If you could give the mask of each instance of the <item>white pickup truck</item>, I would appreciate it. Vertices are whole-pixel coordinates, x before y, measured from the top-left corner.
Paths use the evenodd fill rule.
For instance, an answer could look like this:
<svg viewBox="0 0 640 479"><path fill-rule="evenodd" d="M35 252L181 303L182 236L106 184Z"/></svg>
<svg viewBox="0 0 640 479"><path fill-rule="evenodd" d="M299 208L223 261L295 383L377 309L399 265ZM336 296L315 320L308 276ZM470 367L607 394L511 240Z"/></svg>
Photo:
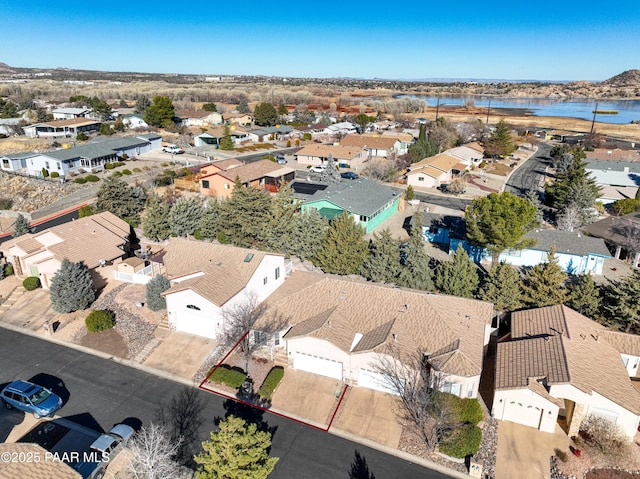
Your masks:
<svg viewBox="0 0 640 479"><path fill-rule="evenodd" d="M163 145L162 150L163 152L175 154L180 154L184 153L184 150L183 150L176 145L173 144Z"/></svg>

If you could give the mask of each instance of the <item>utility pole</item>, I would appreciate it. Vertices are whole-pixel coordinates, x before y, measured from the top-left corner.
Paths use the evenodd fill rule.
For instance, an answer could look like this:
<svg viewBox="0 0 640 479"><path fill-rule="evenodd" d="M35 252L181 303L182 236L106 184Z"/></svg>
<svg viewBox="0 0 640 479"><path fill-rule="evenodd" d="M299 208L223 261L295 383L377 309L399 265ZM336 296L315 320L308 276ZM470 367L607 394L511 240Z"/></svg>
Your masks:
<svg viewBox="0 0 640 479"><path fill-rule="evenodd" d="M489 117L491 104L491 99L490 97L489 102L487 112L486 124L488 125L489 121Z"/></svg>
<svg viewBox="0 0 640 479"><path fill-rule="evenodd" d="M591 127L591 131L589 132L593 133L594 129L595 122L596 116L598 109L598 103L596 102L594 111L593 112L593 117Z"/></svg>
<svg viewBox="0 0 640 479"><path fill-rule="evenodd" d="M439 95L437 98L436 112L435 121L437 122L439 114Z"/></svg>

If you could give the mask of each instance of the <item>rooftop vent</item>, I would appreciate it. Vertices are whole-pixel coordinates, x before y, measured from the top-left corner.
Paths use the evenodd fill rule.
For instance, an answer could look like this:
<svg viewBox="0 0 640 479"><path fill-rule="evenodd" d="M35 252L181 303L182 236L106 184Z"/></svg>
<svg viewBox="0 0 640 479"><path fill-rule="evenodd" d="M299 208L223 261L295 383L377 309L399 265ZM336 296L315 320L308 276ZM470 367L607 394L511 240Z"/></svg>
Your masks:
<svg viewBox="0 0 640 479"><path fill-rule="evenodd" d="M253 253L248 253L244 259L244 262L247 263L248 263L253 259L254 255Z"/></svg>

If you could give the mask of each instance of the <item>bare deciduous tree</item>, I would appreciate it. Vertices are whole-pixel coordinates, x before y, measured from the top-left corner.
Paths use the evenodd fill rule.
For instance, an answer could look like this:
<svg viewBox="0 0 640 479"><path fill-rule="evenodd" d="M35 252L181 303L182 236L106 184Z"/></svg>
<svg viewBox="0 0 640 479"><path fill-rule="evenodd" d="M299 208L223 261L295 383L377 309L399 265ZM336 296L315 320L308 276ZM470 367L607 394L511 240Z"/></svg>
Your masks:
<svg viewBox="0 0 640 479"><path fill-rule="evenodd" d="M133 479L172 479L179 477L181 468L173 459L182 442L182 437L172 441L168 432L163 426L152 423L147 427L143 427L134 437L129 444L131 455L128 465L128 471Z"/></svg>
<svg viewBox="0 0 640 479"><path fill-rule="evenodd" d="M620 246L624 247L630 254L635 256L633 263L633 267L636 268L640 257L640 225L626 218L615 218L611 231L621 237Z"/></svg>
<svg viewBox="0 0 640 479"><path fill-rule="evenodd" d="M444 378L431 370L421 352L417 352L413 354L403 354L397 348L391 347L386 354L380 354L373 368L385 378L386 387L397 393L398 400L396 413L400 419L406 423L410 429L420 437L428 448L435 447L446 431L455 426L452 422L452 413L449 404L439 390Z"/></svg>
<svg viewBox="0 0 640 479"><path fill-rule="evenodd" d="M252 354L265 345L274 334L284 329L287 323L285 319L275 311L268 309L265 304L260 302L254 293L248 293L245 298L234 306L223 311L223 330L219 339L227 346L233 346L240 340L239 347L245 359L245 371L248 372L248 364ZM244 335L252 330L260 318L260 330Z"/></svg>

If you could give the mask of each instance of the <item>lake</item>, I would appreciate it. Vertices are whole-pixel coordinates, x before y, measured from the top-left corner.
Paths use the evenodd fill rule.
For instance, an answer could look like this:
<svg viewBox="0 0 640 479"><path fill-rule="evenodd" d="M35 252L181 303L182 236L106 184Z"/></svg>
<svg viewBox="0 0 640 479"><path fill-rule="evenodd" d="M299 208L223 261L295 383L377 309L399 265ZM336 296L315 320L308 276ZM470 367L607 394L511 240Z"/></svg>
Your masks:
<svg viewBox="0 0 640 479"><path fill-rule="evenodd" d="M593 120L593 112L596 108L596 102L598 111L607 110L614 110L619 112L615 115L607 114L596 114L596 121L606 123L627 124L634 120L640 120L640 100L611 100L607 101L531 98L502 98L483 96L440 96L440 106L461 106L470 101L477 107L489 108L489 102L491 108L500 108L528 110L535 116L568 117L584 119L589 121ZM419 98L427 102L428 106L435 108L437 104L438 96L401 95L397 98L404 97Z"/></svg>

